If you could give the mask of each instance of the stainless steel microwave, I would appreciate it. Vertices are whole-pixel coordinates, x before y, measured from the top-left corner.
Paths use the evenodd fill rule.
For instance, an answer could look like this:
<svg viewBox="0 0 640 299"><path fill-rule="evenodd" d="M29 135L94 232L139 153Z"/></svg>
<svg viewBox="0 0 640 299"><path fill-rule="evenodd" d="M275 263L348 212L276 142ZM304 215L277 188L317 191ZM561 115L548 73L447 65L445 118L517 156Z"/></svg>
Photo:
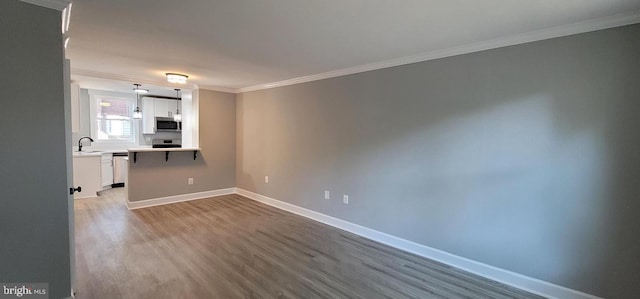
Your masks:
<svg viewBox="0 0 640 299"><path fill-rule="evenodd" d="M181 123L176 121L172 118L164 117L157 117L155 118L156 122L156 126L155 127L157 132L180 132L181 130Z"/></svg>

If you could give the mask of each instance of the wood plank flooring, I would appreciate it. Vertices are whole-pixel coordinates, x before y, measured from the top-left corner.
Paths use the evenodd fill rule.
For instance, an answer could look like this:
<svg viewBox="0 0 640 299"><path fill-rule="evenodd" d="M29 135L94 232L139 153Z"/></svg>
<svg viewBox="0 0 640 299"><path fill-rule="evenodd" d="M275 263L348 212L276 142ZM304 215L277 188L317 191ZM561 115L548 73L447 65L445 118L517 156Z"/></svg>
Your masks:
<svg viewBox="0 0 640 299"><path fill-rule="evenodd" d="M90 298L542 298L537 296L358 236L236 195L231 195L131 211L125 208L123 188L105 191L99 199L83 199L75 201L76 260L77 268L76 299Z"/></svg>

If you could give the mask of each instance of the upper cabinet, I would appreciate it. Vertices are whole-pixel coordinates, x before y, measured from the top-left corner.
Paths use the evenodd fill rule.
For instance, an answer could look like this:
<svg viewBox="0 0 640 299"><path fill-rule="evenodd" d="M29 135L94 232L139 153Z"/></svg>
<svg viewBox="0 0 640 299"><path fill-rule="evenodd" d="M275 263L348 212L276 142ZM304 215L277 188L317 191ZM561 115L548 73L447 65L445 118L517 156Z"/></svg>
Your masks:
<svg viewBox="0 0 640 299"><path fill-rule="evenodd" d="M178 105L181 105L181 101L166 99L154 99L154 103L155 107L154 106L155 114L153 114L157 117L173 117L176 112L177 107L181 109L182 108Z"/></svg>
<svg viewBox="0 0 640 299"><path fill-rule="evenodd" d="M143 134L156 134L155 121L155 117L173 117L176 112L177 107L181 110L182 101L173 100L167 99L163 99L143 97L142 100L142 113L143 117L142 122L142 128Z"/></svg>
<svg viewBox="0 0 640 299"><path fill-rule="evenodd" d="M165 99L154 99L155 109L155 116L158 117L173 117L173 113L175 112L175 107L174 110L170 109L171 105L171 102L175 102L176 101Z"/></svg>
<svg viewBox="0 0 640 299"><path fill-rule="evenodd" d="M71 111L71 125L72 133L80 133L80 86L76 83L71 83L70 86Z"/></svg>
<svg viewBox="0 0 640 299"><path fill-rule="evenodd" d="M150 98L142 98L142 134L155 134L155 110L154 99Z"/></svg>

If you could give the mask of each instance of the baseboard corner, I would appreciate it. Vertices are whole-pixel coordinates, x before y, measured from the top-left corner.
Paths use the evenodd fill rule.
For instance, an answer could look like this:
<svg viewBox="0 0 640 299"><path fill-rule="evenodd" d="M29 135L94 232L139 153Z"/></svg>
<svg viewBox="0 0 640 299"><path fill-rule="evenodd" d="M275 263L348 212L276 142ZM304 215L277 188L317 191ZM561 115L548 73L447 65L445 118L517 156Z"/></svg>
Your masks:
<svg viewBox="0 0 640 299"><path fill-rule="evenodd" d="M231 188L220 189L184 194L176 195L164 197L142 200L138 201L132 201L126 200L125 203L128 209L131 210L156 206L176 203L200 199L225 195L236 194L237 192L237 188L233 187Z"/></svg>

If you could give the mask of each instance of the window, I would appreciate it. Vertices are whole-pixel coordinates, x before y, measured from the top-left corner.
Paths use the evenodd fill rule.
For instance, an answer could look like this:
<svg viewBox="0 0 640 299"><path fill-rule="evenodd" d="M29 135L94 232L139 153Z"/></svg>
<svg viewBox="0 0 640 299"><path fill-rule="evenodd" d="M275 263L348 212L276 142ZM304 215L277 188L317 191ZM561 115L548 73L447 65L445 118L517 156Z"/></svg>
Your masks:
<svg viewBox="0 0 640 299"><path fill-rule="evenodd" d="M109 98L97 97L96 116L96 136L98 140L131 140L133 137L133 132L132 112L134 109L131 102L125 99Z"/></svg>
<svg viewBox="0 0 640 299"><path fill-rule="evenodd" d="M133 112L135 103L135 99L124 96L120 96L109 94L91 94L91 134L96 142L100 142L118 144L131 144L135 143L135 129L133 116Z"/></svg>

